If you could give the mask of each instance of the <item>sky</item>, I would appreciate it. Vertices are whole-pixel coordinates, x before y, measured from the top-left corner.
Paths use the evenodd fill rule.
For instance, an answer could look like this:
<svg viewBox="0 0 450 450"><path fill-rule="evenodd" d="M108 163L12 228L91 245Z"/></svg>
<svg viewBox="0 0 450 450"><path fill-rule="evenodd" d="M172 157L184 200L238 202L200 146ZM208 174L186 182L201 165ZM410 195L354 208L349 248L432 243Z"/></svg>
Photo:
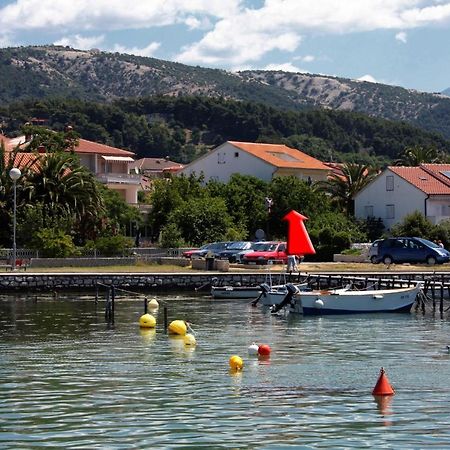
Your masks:
<svg viewBox="0 0 450 450"><path fill-rule="evenodd" d="M440 92L450 87L450 1L441 0L127 0L0 0L0 47L8 47L49 44L66 45L79 49L97 48L104 51L125 53L232 71L251 69L276 70L321 74L382 83L429 92Z"/></svg>

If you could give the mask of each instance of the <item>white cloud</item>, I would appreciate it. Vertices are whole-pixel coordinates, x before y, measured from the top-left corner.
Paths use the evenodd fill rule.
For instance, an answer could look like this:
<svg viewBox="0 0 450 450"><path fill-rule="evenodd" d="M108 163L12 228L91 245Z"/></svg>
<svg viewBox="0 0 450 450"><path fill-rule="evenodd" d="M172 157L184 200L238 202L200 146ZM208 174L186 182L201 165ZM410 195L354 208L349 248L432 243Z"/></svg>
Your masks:
<svg viewBox="0 0 450 450"><path fill-rule="evenodd" d="M187 17L198 15L209 17L224 18L238 13L240 0L185 0L141 0L137 1L113 0L16 0L0 9L0 29L6 30L37 29L52 29L57 30L63 27L68 31L84 29L92 29L103 30L141 28L163 26L178 23L184 23Z"/></svg>
<svg viewBox="0 0 450 450"><path fill-rule="evenodd" d="M368 74L365 75L359 78L357 78L357 81L364 81L372 83L378 83L378 82L372 75Z"/></svg>
<svg viewBox="0 0 450 450"><path fill-rule="evenodd" d="M114 48L111 50L114 52L129 54L133 55L140 56L150 57L154 55L155 51L159 48L161 44L157 42L152 42L147 46L143 48L134 47L128 48L119 44L115 44Z"/></svg>
<svg viewBox="0 0 450 450"><path fill-rule="evenodd" d="M301 61L307 63L315 61L316 58L312 55L307 55L303 56L297 56L292 59L296 61Z"/></svg>
<svg viewBox="0 0 450 450"><path fill-rule="evenodd" d="M206 30L198 41L185 45L176 57L183 62L225 66L242 65L260 60L270 52L293 52L298 48L304 35L310 33L343 34L381 30L393 30L397 32L396 39L404 43L407 37L406 32L412 28L447 24L450 20L450 0L320 0L313 2L309 0L266 0L259 6L249 6L249 0L140 0L135 2L120 0L9 0L9 4L0 8L0 29L4 36L18 36L21 30L33 31L40 30L52 33L65 33L70 41L87 31L101 36L111 30L148 29L179 24L191 30ZM136 52L153 52L156 48L149 46L144 49L132 48ZM312 62L312 56L305 56L302 62ZM120 47L126 50L127 45L122 43Z"/></svg>
<svg viewBox="0 0 450 450"><path fill-rule="evenodd" d="M405 32L400 32L395 35L395 39L403 43L407 43L407 33Z"/></svg>
<svg viewBox="0 0 450 450"><path fill-rule="evenodd" d="M306 71L288 62L289 63L285 63L277 64L276 63L265 66L264 70L280 71L291 72L300 73L304 73L308 71Z"/></svg>
<svg viewBox="0 0 450 450"><path fill-rule="evenodd" d="M104 35L96 36L84 37L78 34L75 35L67 36L62 38L54 42L55 45L69 46L73 48L85 50L97 47L98 46L103 43L104 39Z"/></svg>
<svg viewBox="0 0 450 450"><path fill-rule="evenodd" d="M185 19L185 23L191 31L197 29L202 30L206 30L211 28L212 24L208 17L204 17L200 19L196 17L192 16L190 16Z"/></svg>

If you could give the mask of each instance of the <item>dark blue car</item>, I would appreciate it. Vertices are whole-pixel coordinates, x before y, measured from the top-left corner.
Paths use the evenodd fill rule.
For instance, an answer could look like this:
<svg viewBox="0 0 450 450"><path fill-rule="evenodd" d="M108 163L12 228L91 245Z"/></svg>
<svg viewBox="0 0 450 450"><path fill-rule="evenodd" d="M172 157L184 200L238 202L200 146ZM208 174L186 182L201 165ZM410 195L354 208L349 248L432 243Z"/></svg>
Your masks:
<svg viewBox="0 0 450 450"><path fill-rule="evenodd" d="M446 263L450 261L450 252L436 244L426 239L415 237L395 237L376 241L370 251L370 258L373 263L378 263L383 262L384 264L399 263L426 263L430 265Z"/></svg>

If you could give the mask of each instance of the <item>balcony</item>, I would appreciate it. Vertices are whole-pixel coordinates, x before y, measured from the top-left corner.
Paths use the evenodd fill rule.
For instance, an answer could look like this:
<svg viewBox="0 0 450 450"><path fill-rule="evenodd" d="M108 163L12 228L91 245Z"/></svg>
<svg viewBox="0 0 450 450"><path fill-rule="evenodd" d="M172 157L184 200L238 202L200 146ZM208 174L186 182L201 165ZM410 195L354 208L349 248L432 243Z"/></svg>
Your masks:
<svg viewBox="0 0 450 450"><path fill-rule="evenodd" d="M95 175L98 181L104 184L120 184L137 185L141 184L141 175L135 174L130 174L114 173L102 174L100 173Z"/></svg>

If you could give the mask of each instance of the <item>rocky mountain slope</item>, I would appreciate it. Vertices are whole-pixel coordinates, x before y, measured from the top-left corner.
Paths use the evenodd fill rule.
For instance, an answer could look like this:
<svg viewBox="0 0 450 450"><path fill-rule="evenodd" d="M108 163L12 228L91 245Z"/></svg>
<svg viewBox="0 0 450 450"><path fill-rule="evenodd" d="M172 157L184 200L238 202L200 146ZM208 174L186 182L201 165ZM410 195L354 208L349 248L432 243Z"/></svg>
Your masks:
<svg viewBox="0 0 450 450"><path fill-rule="evenodd" d="M276 71L248 71L232 73L221 70L189 66L172 62L115 53L107 53L96 50L82 51L60 46L26 47L0 49L0 100L2 104L31 98L66 97L108 102L121 97L136 97L160 94L173 96L186 95L198 95L259 102L278 108L296 110L315 107L354 111L382 118L405 121L450 138L450 97L439 94L422 93L398 87L326 76Z"/></svg>

